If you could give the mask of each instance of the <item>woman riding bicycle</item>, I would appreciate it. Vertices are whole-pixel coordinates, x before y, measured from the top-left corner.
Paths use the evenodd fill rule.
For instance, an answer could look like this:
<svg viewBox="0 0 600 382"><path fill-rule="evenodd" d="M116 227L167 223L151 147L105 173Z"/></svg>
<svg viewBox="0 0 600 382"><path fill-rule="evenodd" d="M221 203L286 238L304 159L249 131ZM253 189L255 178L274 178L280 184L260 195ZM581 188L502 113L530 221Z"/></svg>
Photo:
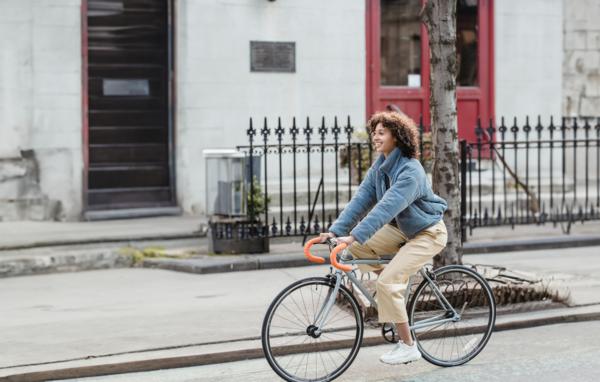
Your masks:
<svg viewBox="0 0 600 382"><path fill-rule="evenodd" d="M338 237L337 245L344 243L350 246L350 252L355 259L376 259L380 256L398 252L386 268L378 265L358 265L363 274L373 271L380 276L377 281L377 296L379 323L395 323L401 340L393 350L380 357L382 363L393 364L407 363L420 359L421 355L411 336L405 304L404 295L409 278L428 262L445 247L447 240L447 231L442 219L448 203L433 193L423 168L418 160L419 152L418 128L410 118L395 112L381 112L372 116L368 124L377 151L381 154L369 170L353 198L329 231L320 235L322 243L330 237Z"/></svg>

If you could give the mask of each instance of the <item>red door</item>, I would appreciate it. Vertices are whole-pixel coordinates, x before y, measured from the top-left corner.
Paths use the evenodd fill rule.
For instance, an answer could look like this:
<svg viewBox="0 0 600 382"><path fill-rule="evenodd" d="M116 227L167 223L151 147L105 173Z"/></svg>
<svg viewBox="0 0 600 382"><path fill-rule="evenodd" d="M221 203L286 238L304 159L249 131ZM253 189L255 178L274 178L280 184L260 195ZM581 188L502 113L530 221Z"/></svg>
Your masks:
<svg viewBox="0 0 600 382"><path fill-rule="evenodd" d="M429 125L429 48L426 30L418 16L425 0L367 0L366 8L367 78L367 115L395 106L418 122L419 117L423 115L423 123ZM471 141L477 139L474 130L478 117L482 117L482 124L487 124L488 119L493 116L493 0L457 0L457 48L459 67L457 78L458 128L459 138L465 138Z"/></svg>

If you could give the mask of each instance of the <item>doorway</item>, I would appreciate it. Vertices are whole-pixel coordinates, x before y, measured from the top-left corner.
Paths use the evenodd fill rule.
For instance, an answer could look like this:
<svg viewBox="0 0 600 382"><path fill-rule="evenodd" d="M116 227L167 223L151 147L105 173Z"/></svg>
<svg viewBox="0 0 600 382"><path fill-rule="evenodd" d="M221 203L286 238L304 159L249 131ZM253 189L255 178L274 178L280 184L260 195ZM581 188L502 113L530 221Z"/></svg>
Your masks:
<svg viewBox="0 0 600 382"><path fill-rule="evenodd" d="M429 98L429 47L426 29L419 19L419 13L426 0L367 0L366 31L367 55L367 116L394 105L418 122L421 115L426 126L430 123ZM457 0L457 52L459 64L459 72L457 76L457 104L458 134L460 139L476 140L474 129L477 125L477 118L481 117L484 128L494 115L493 56L493 0Z"/></svg>
<svg viewBox="0 0 600 382"><path fill-rule="evenodd" d="M94 211L169 207L175 205L173 157L173 93L172 74L173 62L172 25L169 21L172 16L172 5L170 0L87 0L86 8L87 34L87 95L89 104L87 143L87 211Z"/></svg>

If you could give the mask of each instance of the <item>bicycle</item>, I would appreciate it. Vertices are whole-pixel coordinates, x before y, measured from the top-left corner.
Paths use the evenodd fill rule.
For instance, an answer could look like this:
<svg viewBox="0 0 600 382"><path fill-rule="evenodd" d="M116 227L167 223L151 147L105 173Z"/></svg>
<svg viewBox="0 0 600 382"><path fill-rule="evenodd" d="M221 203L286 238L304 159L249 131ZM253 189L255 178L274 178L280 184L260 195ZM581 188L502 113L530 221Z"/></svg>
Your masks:
<svg viewBox="0 0 600 382"><path fill-rule="evenodd" d="M394 255L380 256L378 260L357 260L347 256L349 248L344 244L337 246L333 238L324 243L330 245L331 272L325 277L314 277L298 281L285 288L274 300L267 311L262 328L262 347L269 365L280 377L289 382L312 381L332 381L348 369L358 354L364 334L364 324L361 307L353 294L342 282L343 275L377 308L376 301L358 280L350 265L363 264L388 264ZM424 359L435 365L445 367L461 365L471 360L481 352L489 340L494 327L496 316L496 304L492 291L485 278L472 269L462 266L447 266L431 272L425 267L416 272L422 279L408 303L414 274L410 279L405 292L405 298L411 333ZM396 344L399 340L396 327L393 323L384 323L381 332L385 341ZM324 259L310 254L310 247L320 241L317 237L305 245L305 255L312 261L324 263Z"/></svg>

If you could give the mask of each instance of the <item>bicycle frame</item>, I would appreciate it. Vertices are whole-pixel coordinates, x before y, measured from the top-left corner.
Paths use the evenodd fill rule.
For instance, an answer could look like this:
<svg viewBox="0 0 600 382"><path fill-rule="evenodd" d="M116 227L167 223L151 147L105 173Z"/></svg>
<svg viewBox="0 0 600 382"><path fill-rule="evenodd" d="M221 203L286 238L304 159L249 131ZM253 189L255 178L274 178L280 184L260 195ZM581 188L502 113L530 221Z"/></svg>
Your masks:
<svg viewBox="0 0 600 382"><path fill-rule="evenodd" d="M363 294L377 310L377 302L357 279L351 271L343 271L336 268L332 276L336 276L335 287L329 296L325 299L314 320L313 324L315 327L321 316L321 313L325 310L317 329L314 333L321 333L321 330L335 302L335 297L338 294L342 278L340 276L343 272L348 278ZM422 328L442 324L451 321L455 322L459 320L460 316L446 299L443 294L432 281L422 267L418 272L426 280L441 306L446 310L451 310L454 315L450 318L443 318L447 316L444 314L424 320L409 327L410 331ZM344 265L371 264L375 264L382 265L387 264L392 260L343 260L339 263ZM404 296L406 305L408 305L408 300L413 276L411 276ZM347 247L340 258L344 259L348 251ZM398 333L395 323L391 323L395 333Z"/></svg>

